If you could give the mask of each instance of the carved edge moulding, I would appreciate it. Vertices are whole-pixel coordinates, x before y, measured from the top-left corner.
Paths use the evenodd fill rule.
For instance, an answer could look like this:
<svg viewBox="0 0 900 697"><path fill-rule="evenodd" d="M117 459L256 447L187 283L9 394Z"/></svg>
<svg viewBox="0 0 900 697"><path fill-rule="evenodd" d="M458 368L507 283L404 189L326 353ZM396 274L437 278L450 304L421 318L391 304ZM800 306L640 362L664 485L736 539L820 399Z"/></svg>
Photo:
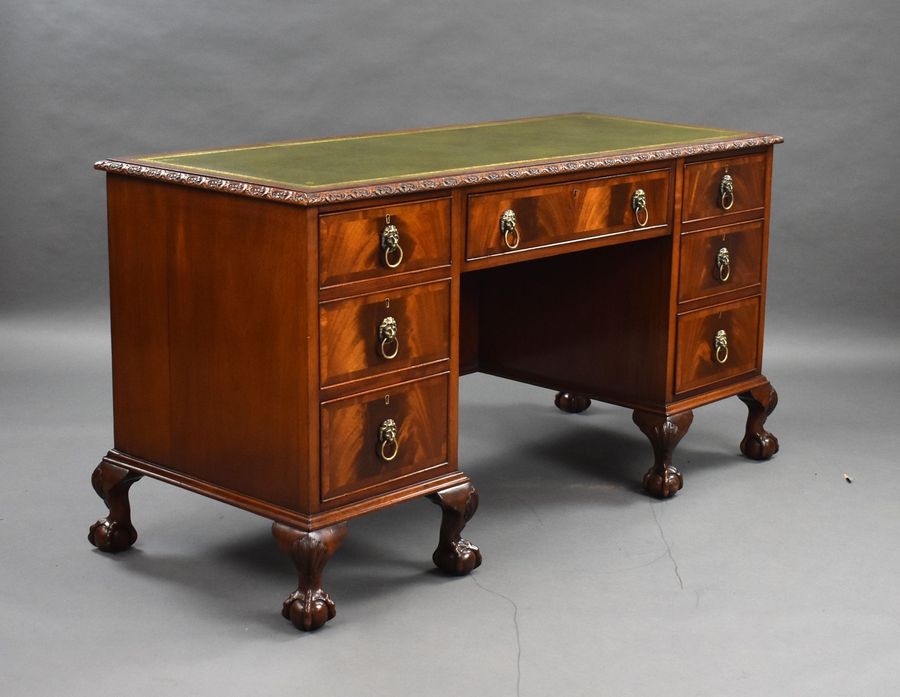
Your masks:
<svg viewBox="0 0 900 697"><path fill-rule="evenodd" d="M598 170L624 165L738 150L777 144L783 142L783 137L763 134L754 134L746 137L680 146L627 151L604 157L589 156L570 160L558 160L525 166L495 169L350 187L309 189L305 190L279 187L142 164L125 160L106 159L96 162L94 167L100 170L198 188L304 206L318 205L453 188L461 186L512 180L570 172Z"/></svg>

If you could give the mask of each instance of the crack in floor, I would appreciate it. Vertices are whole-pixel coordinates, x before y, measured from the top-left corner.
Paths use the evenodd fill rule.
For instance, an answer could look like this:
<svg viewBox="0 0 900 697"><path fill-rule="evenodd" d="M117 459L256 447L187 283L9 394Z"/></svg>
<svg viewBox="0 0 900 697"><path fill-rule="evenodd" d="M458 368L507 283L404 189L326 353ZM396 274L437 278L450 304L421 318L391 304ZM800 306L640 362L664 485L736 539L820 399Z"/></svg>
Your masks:
<svg viewBox="0 0 900 697"><path fill-rule="evenodd" d="M684 583L679 571L678 565L674 557L669 543L666 537L653 504L648 502L649 505L660 536L666 548L666 552L672 563L674 573L679 583L681 590L685 589Z"/></svg>
<svg viewBox="0 0 900 697"><path fill-rule="evenodd" d="M470 577L475 584L484 591L501 598L507 601L513 608L513 620L515 631L517 650L517 664L516 693L517 697L520 693L521 673L521 649L520 630L518 620L518 606L511 598L499 592L486 587L479 582L475 575L470 574Z"/></svg>

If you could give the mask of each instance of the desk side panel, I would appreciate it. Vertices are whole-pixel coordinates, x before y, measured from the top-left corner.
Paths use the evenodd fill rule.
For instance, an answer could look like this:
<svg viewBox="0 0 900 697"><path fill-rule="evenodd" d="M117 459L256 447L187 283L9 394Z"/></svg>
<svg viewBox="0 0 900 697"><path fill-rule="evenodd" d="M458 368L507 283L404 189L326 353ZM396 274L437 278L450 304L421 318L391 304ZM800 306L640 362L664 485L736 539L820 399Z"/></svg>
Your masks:
<svg viewBox="0 0 900 697"><path fill-rule="evenodd" d="M111 340L112 346L114 433L115 448L165 466L171 465L170 396L167 271L167 235L165 200L168 188L164 185L115 175L107 175L107 188Z"/></svg>
<svg viewBox="0 0 900 697"><path fill-rule="evenodd" d="M305 512L308 499L306 472L312 458L307 425L315 416L308 403L309 360L316 347L306 328L310 307L306 279L307 260L306 211L292 206L171 186L165 196L163 224L168 232L168 296L171 402L172 465L175 470L240 494Z"/></svg>

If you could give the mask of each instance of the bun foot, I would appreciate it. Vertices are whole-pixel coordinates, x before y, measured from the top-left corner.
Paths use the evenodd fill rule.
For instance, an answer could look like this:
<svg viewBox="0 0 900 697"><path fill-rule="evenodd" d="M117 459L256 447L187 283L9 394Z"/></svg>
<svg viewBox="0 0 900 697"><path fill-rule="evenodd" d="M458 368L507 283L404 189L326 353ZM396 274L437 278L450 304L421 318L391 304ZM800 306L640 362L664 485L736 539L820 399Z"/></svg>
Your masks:
<svg viewBox="0 0 900 697"><path fill-rule="evenodd" d="M94 471L92 477L92 486L99 496L103 499L109 510L109 515L97 521L89 528L88 541L102 551L113 553L121 552L131 547L137 539L137 532L131 523L128 491L132 484L141 479L142 475L103 459Z"/></svg>
<svg viewBox="0 0 900 697"><path fill-rule="evenodd" d="M438 545L431 557L435 566L448 575L466 575L482 564L482 556L479 548L461 536L462 530L477 510L478 504L478 495L472 483L465 483L428 495L428 499L440 506L442 510L442 519Z"/></svg>
<svg viewBox="0 0 900 697"><path fill-rule="evenodd" d="M683 476L672 464L672 455L675 448L688 430L692 422L693 416L691 410L670 416L656 413L634 410L633 421L648 438L654 451L655 463L643 477L643 487L648 494L660 498L669 498L683 487Z"/></svg>
<svg viewBox="0 0 900 697"><path fill-rule="evenodd" d="M273 535L280 548L291 556L298 573L298 588L287 597L282 606L282 615L300 630L311 631L321 627L336 616L335 604L322 587L322 575L327 562L340 546L347 534L347 525L345 522L311 532L305 532L281 523L274 523L272 529Z"/></svg>
<svg viewBox="0 0 900 697"><path fill-rule="evenodd" d="M770 383L767 383L737 396L748 408L749 412L746 424L745 435L740 445L741 452L748 458L756 460L765 460L771 458L779 449L778 439L764 428L765 421L777 406L778 398L777 393Z"/></svg>
<svg viewBox="0 0 900 697"><path fill-rule="evenodd" d="M569 413L580 413L586 410L591 405L591 400L583 395L569 392L560 392L556 394L554 402L556 407L562 411Z"/></svg>

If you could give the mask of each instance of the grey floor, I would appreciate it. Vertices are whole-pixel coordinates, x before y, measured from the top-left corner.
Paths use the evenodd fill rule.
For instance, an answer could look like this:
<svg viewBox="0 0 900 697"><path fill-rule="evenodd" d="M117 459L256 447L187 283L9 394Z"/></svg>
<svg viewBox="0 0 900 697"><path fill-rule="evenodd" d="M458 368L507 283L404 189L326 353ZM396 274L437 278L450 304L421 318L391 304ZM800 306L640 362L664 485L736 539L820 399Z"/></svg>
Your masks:
<svg viewBox="0 0 900 697"><path fill-rule="evenodd" d="M897 340L835 335L833 331L769 327L766 368L782 400L768 423L781 440L782 452L768 463L749 462L736 454L746 410L735 398L700 410L676 457L685 474L685 490L664 503L639 494L635 484L650 461L650 448L623 409L597 404L577 417L554 410L551 392L479 375L464 378L461 390L461 461L481 492L481 507L466 533L484 549L485 564L468 578L447 579L431 571L430 555L437 533L439 510L420 500L353 521L346 544L328 566L327 585L338 606L338 617L317 634L299 634L278 612L294 581L292 566L276 549L266 520L145 478L133 488L134 519L141 536L134 550L114 557L97 552L86 541L87 526L104 510L88 484L91 470L111 443L109 348L103 317L84 320L8 320L0 324L0 449L3 477L0 504L0 692L4 695L472 695L858 695L900 694L900 474L897 463L900 356Z"/></svg>

